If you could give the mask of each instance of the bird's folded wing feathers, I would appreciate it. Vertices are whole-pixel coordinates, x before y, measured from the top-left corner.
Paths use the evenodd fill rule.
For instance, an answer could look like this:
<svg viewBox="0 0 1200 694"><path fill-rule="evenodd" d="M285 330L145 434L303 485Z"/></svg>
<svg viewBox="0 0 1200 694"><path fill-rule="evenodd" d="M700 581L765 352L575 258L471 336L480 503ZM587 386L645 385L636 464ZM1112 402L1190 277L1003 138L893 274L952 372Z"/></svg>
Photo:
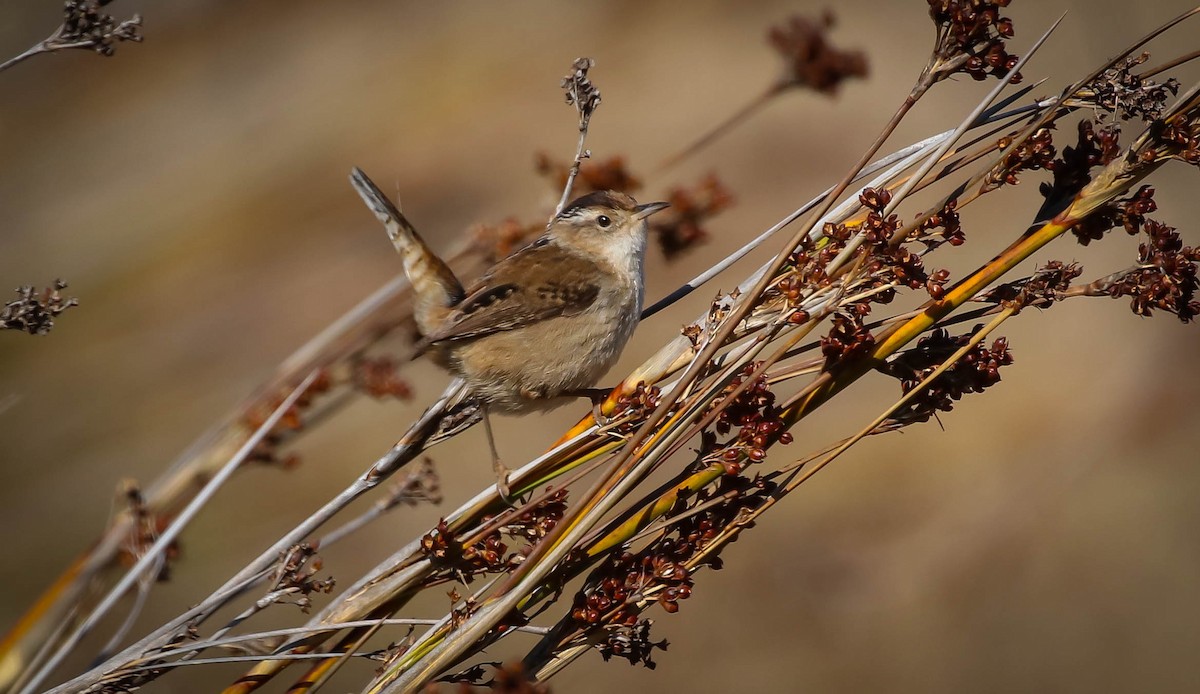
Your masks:
<svg viewBox="0 0 1200 694"><path fill-rule="evenodd" d="M474 339L498 332L512 330L555 317L575 315L585 310L594 303L599 293L599 287L595 280L599 270L594 263L553 244L540 243L529 246L499 263L473 287L469 289L466 297L437 329L426 335L418 344L419 353L438 343Z"/></svg>

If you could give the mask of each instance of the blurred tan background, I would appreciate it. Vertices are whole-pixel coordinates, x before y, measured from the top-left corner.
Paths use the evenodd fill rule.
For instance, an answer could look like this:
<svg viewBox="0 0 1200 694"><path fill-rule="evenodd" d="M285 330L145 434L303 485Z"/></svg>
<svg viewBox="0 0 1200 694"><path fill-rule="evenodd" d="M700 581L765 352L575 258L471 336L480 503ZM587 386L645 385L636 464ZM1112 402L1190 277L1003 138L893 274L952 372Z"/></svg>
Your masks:
<svg viewBox="0 0 1200 694"><path fill-rule="evenodd" d="M824 6L814 2L656 3L176 2L117 1L113 14L144 13L146 43L120 46L112 60L81 52L42 56L0 75L0 289L64 278L81 301L46 338L0 333L0 544L0 627L7 628L50 580L99 533L121 478L150 479L300 345L399 270L384 234L345 181L352 164L403 195L406 213L442 249L473 223L543 218L555 194L533 172L534 151L570 156L575 125L556 85L575 56L592 55L603 98L588 144L598 158L623 153L640 174L764 88L779 66L763 37L768 26L796 11L814 15ZM934 424L862 444L725 552L726 570L703 573L677 616L655 613L657 637L672 641L653 672L588 655L552 683L562 693L654 688L659 691L1194 691L1200 679L1200 468L1197 464L1198 336L1169 315L1139 320L1123 301L1091 300L1026 314L1004 328L1018 361L988 396L972 398ZM711 242L669 265L654 251L648 297L659 297L835 181L886 121L922 64L932 35L923 2L880 3L838 2L837 44L869 51L870 81L849 83L837 101L793 92L670 177L648 179L646 198L715 169L740 203L713 223ZM373 461L447 380L427 364L415 364L416 403L361 403L303 442L298 470L252 469L235 480L183 537L184 556L140 623L149 629L207 592ZM1014 2L1018 55L1064 10L1066 23L1024 74L1052 92L1190 4L1190 0ZM325 558L343 586L491 479L479 431L432 451L446 483L447 506L395 512ZM998 249L1029 220L1010 211L1035 209L1036 176L965 211L968 244L947 254L955 277ZM797 429L797 443L780 454L797 456L855 430L889 402L893 383L864 384ZM955 125L987 87L962 79L936 89L897 134L896 146ZM618 371L641 361L753 265L747 264L639 330ZM1198 243L1197 171L1173 165L1156 176L1161 217ZM2 10L0 56L16 55L59 23L58 3L18 2ZM535 455L581 412L567 409L501 424L500 449L513 461ZM1086 249L1064 238L1041 257L1083 261L1089 279L1128 265L1137 242L1121 235ZM241 671L233 668L165 677L150 691L205 691ZM1159 44L1151 64L1197 48L1194 22Z"/></svg>

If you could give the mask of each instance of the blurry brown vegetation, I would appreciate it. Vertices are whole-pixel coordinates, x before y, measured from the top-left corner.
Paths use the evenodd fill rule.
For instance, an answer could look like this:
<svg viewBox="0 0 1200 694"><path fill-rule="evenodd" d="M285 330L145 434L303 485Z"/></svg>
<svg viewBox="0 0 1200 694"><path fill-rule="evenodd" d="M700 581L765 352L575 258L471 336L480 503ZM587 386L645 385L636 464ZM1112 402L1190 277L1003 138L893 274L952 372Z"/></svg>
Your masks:
<svg viewBox="0 0 1200 694"><path fill-rule="evenodd" d="M528 165L531 151L563 152L572 130L551 88L566 56L596 55L606 95L579 179L593 188L642 185L688 197L669 231L659 230L663 253L709 238L670 265L652 257L649 299L669 291L832 182L875 134L928 45L924 7L842 3L835 36L868 48L876 71L870 82L850 82L838 102L785 98L669 175L644 173L755 93L743 76L772 73L762 28L798 9L795 5L658 7L462 9L366 2L353 10L316 3L200 4L156 10L154 39L107 62L65 54L32 60L0 78L8 160L0 177L5 233L0 279L63 273L89 301L43 342L0 333L0 416L8 550L2 623L11 624L41 588L95 537L112 509L109 494L127 474L147 480L293 349L394 273L396 260L343 181L351 162L396 173L408 214L443 248L470 225L484 225L477 238L502 255L535 227L556 194ZM1108 302L1071 302L1043 320L1032 310L1004 328L1010 342L980 347L956 382L901 415L919 421L1004 371L1004 383L941 419L886 443L867 441L740 540L677 615L658 615L653 640L634 622L601 654L660 664L658 674L586 657L553 681L557 691L606 691L618 686L718 689L1185 689L1194 678L1200 556L1193 539L1200 487L1190 435L1196 425L1195 334L1172 320L1144 321ZM245 471L185 536L172 574L133 633L149 630L222 580L385 449L446 381L435 370L378 354L329 379L383 399L357 403L303 443L300 467ZM1138 263L1182 271L1194 253L1166 223L1142 219L1158 205L1177 224L1196 218L1195 171L1183 170L1114 204L1101 225L1079 230L1084 242L1119 228L1144 237L1122 248L1117 238L1087 250L1088 276ZM1064 8L1079 9L1026 73L1069 81L1185 5L1083 2L1014 7L1028 36ZM320 605L325 573L357 576L407 538L422 536L445 510L424 506L389 515L328 554L321 572L299 560L278 580ZM796 429L796 439L825 442L854 432L862 415L891 402L889 390L865 385ZM488 481L484 449L474 430L434 450L446 495L459 500ZM1131 298L1136 311L1196 312L1178 282L1157 271L1143 281L1129 274L1083 291ZM966 82L932 94L899 133L906 141L950 127L976 95ZM704 309L716 285L641 327L614 379ZM501 445L531 458L582 411L506 421ZM981 201L971 216L972 238L1011 238L1028 219L1004 216L1013 203ZM1035 142L1007 167L1006 185L1048 167L1063 187L1070 167ZM22 51L54 17L28 8L0 34L4 56ZM861 349L862 317L846 316L821 346L833 362ZM1073 156L1100 165L1111 147L1102 134L1080 132ZM922 228L957 246L953 206ZM911 266L913 284L936 298L947 277ZM674 574L675 588L658 602L671 613L692 590L687 574ZM956 260L961 270L985 260L991 245L967 243ZM931 366L909 359L894 374L908 390ZM464 560L485 566L512 556L486 543ZM198 691L230 681L235 667L193 676ZM1041 297L1063 288L1061 264L1039 275ZM1154 50L1164 57L1192 50L1186 30ZM736 418L722 421L753 449L757 429ZM925 346L946 353L964 344L959 337L936 333ZM551 501L521 527L531 534L557 510ZM1074 260L1085 252L1060 238L1051 255ZM1014 193L1032 210L1039 191L1028 182ZM985 72L1008 63L1008 54L964 69ZM881 236L901 228L882 214L875 221ZM557 180L559 167L544 158L538 172ZM445 612L444 601L418 603L431 616ZM745 396L758 412L766 404L754 386ZM179 672L156 686L182 686Z"/></svg>

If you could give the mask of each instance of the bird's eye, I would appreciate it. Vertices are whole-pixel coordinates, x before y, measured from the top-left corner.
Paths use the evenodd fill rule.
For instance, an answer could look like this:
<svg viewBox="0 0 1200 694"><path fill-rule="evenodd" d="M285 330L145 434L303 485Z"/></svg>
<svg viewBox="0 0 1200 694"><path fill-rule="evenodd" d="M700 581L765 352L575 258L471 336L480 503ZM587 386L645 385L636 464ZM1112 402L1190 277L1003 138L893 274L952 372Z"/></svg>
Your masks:
<svg viewBox="0 0 1200 694"><path fill-rule="evenodd" d="M600 215L596 220L598 225L603 228L606 228L610 226L612 222L609 217L604 215Z"/></svg>

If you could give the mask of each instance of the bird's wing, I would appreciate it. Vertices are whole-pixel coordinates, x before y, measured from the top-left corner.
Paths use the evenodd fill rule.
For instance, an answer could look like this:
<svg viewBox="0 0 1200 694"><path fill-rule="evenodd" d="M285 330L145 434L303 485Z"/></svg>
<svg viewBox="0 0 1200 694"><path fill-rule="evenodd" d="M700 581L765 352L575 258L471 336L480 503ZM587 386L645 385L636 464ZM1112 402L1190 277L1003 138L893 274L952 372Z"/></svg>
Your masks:
<svg viewBox="0 0 1200 694"><path fill-rule="evenodd" d="M585 310L594 303L599 293L599 285L595 282L600 269L592 262L565 250L551 242L538 241L500 262L469 290L466 297L436 329L425 336L418 344L418 353L437 343L474 339L498 332L512 330L554 317L575 315Z"/></svg>

